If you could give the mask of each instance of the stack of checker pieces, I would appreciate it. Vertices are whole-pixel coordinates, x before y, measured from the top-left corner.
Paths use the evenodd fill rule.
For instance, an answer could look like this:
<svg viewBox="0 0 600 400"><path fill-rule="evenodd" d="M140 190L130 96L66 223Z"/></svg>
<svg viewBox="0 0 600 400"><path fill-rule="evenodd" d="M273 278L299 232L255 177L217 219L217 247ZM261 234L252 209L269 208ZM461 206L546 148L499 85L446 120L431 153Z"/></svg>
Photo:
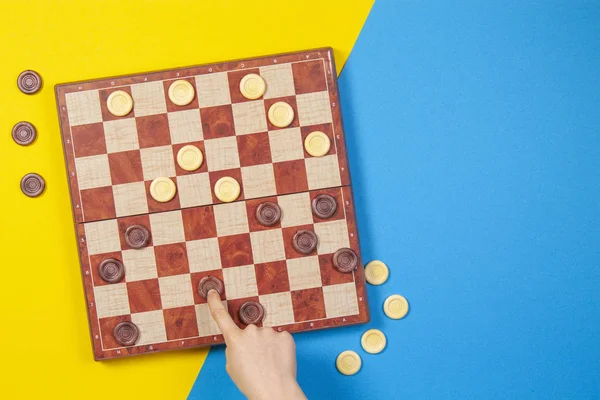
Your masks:
<svg viewBox="0 0 600 400"><path fill-rule="evenodd" d="M55 88L94 355L97 360L158 351L223 343L223 337L211 317L204 297L209 287L219 290L224 304L240 328L249 323L294 332L368 322L369 314L339 102L332 49L317 50L61 85ZM266 84L263 95L253 100L243 96L240 83L250 74L258 75ZM132 102L131 111L119 117L109 110L108 98L116 91L128 93ZM168 91L176 81L187 81L194 90L190 103L179 106ZM294 115L287 126L278 128L268 114L273 105L285 103ZM185 147L198 149L202 161L197 168L183 169L176 155ZM155 180L169 179L176 189L172 196L158 196L150 189ZM322 149L323 133L330 145L324 154L311 155L310 136L317 131L317 153ZM218 188L223 180L239 184L239 191Z"/></svg>

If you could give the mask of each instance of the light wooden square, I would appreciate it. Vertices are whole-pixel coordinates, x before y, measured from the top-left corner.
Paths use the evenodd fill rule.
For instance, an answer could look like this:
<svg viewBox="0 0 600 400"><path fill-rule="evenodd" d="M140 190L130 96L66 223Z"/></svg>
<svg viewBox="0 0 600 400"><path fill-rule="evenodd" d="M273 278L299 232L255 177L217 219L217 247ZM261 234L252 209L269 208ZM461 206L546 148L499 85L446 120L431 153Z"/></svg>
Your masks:
<svg viewBox="0 0 600 400"><path fill-rule="evenodd" d="M356 290L355 282L341 284L326 286L323 287L324 300L327 318L331 318L356 315L359 311Z"/></svg>
<svg viewBox="0 0 600 400"><path fill-rule="evenodd" d="M245 202L234 202L232 203L228 203L215 205L213 209L215 218L216 228L218 236L226 236L245 233L249 232L249 227L246 207Z"/></svg>
<svg viewBox="0 0 600 400"><path fill-rule="evenodd" d="M286 259L283 237L281 228L261 231L251 232L250 236L254 262L255 264L282 260Z"/></svg>
<svg viewBox="0 0 600 400"><path fill-rule="evenodd" d="M304 148L300 128L288 128L268 132L272 159L273 163L300 159L304 158Z"/></svg>
<svg viewBox="0 0 600 400"><path fill-rule="evenodd" d="M135 182L131 183L123 184L113 186L113 195L115 204L115 208L117 217L132 215L143 214L148 213L148 206L144 182Z"/></svg>
<svg viewBox="0 0 600 400"><path fill-rule="evenodd" d="M257 285L254 266L252 265L236 267L226 268L222 270L223 274L225 290L228 299L235 299L256 296L258 295Z"/></svg>
<svg viewBox="0 0 600 400"><path fill-rule="evenodd" d="M237 140L235 136L206 140L205 142L206 160L209 171L217 171L235 168L239 168L240 166L239 152L238 151Z"/></svg>
<svg viewBox="0 0 600 400"><path fill-rule="evenodd" d="M305 158L305 164L306 168L308 185L310 190L339 186L341 185L340 170L337 155L327 155L329 156Z"/></svg>
<svg viewBox="0 0 600 400"><path fill-rule="evenodd" d="M247 199L260 197L271 196L277 193L276 188L273 164L269 163L270 164L263 164L254 166L244 167L241 168L242 179L243 181L244 195Z"/></svg>
<svg viewBox="0 0 600 400"><path fill-rule="evenodd" d="M290 286L290 290L298 290L323 286L322 285L320 267L318 259L318 256L312 256L308 257L303 257L286 260Z"/></svg>
<svg viewBox="0 0 600 400"><path fill-rule="evenodd" d="M178 275L158 278L162 305L163 309L165 309L193 305L194 302L192 290L191 277L189 274L184 274Z"/></svg>
<svg viewBox="0 0 600 400"><path fill-rule="evenodd" d="M163 342L167 341L166 331L163 310L151 311L131 314L131 321L138 327L140 333L139 338L136 344L137 346Z"/></svg>
<svg viewBox="0 0 600 400"><path fill-rule="evenodd" d="M162 81L156 81L154 82L148 82L132 85L131 89L134 106L135 117L139 117L164 113L167 112L164 89Z"/></svg>
<svg viewBox="0 0 600 400"><path fill-rule="evenodd" d="M293 306L290 292L280 293L270 294L259 296L259 302L265 309L265 316L263 320L263 326L266 327L280 326L295 323L294 317Z"/></svg>
<svg viewBox="0 0 600 400"><path fill-rule="evenodd" d="M221 334L219 327L213 319L207 304L199 304L194 306L195 308L198 327L199 337L203 337L217 335ZM227 301L222 301L223 306L227 309Z"/></svg>
<svg viewBox="0 0 600 400"><path fill-rule="evenodd" d="M281 221L281 227L287 227L304 225L313 223L312 210L309 192L304 192L300 193L281 196L278 197L278 204L282 210Z"/></svg>
<svg viewBox="0 0 600 400"><path fill-rule="evenodd" d="M85 238L89 255L99 254L118 251L121 249L117 221L113 219L114 220L108 220L88 223L84 224Z"/></svg>
<svg viewBox="0 0 600 400"><path fill-rule="evenodd" d="M322 92L318 92L302 94L296 97L297 103L299 123L303 126L327 123L332 122L332 118L331 107L329 98L329 94L326 90Z"/></svg>
<svg viewBox="0 0 600 400"><path fill-rule="evenodd" d="M172 145L164 146L145 148L140 150L141 160L144 180L153 180L158 177L173 177L176 175L175 168L175 164Z"/></svg>
<svg viewBox="0 0 600 400"><path fill-rule="evenodd" d="M221 269L221 260L219 246L217 238L209 238L207 239L195 240L186 242L188 260L189 264L190 272L198 272Z"/></svg>
<svg viewBox="0 0 600 400"><path fill-rule="evenodd" d="M346 219L331 221L314 224L314 230L318 238L317 250L318 254L326 254L333 253L343 247L349 247L349 241L347 223Z"/></svg>
<svg viewBox="0 0 600 400"><path fill-rule="evenodd" d="M121 119L103 122L104 131L107 150L108 153L121 152L139 149L139 143L136 123L134 118L128 118L126 119Z"/></svg>
<svg viewBox="0 0 600 400"><path fill-rule="evenodd" d="M263 98L267 99L295 95L295 90L292 70L291 68L291 64L278 64L270 66L260 67L260 74L266 82L266 90Z"/></svg>
<svg viewBox="0 0 600 400"><path fill-rule="evenodd" d="M69 122L70 127L79 125L95 123L102 121L102 115L99 96L99 93L96 89L91 91L68 93L65 96Z"/></svg>
<svg viewBox="0 0 600 400"><path fill-rule="evenodd" d="M116 283L114 284L94 287L94 292L96 311L99 318L111 317L130 314L129 300L125 283Z"/></svg>
<svg viewBox="0 0 600 400"><path fill-rule="evenodd" d="M131 249L122 251L122 259L125 269L125 273L126 281L129 282L157 278L157 269L155 253L153 246L140 249Z"/></svg>
<svg viewBox="0 0 600 400"><path fill-rule="evenodd" d="M190 175L184 175L177 177L177 183L179 194L180 204L182 208L209 204L212 202L211 189L208 173L204 172L205 173L198 173Z"/></svg>
<svg viewBox="0 0 600 400"><path fill-rule="evenodd" d="M227 104L231 103L228 78L226 72L219 72L196 76L197 98L198 96L199 107L209 107Z"/></svg>
<svg viewBox="0 0 600 400"><path fill-rule="evenodd" d="M149 214L151 230L154 246L174 243L185 242L185 236L182 219L182 215L180 210L178 210L169 212Z"/></svg>
<svg viewBox="0 0 600 400"><path fill-rule="evenodd" d="M75 160L77 175L77 179L80 190L109 186L112 184L108 159L107 154L76 158Z"/></svg>
<svg viewBox="0 0 600 400"><path fill-rule="evenodd" d="M199 109L194 109L190 110L186 110L168 113L168 120L171 138L171 142L175 144L193 142L203 140L203 133L200 113Z"/></svg>
<svg viewBox="0 0 600 400"><path fill-rule="evenodd" d="M258 100L256 101L250 101L232 104L232 108L236 135L241 135L267 131L266 115L263 100Z"/></svg>

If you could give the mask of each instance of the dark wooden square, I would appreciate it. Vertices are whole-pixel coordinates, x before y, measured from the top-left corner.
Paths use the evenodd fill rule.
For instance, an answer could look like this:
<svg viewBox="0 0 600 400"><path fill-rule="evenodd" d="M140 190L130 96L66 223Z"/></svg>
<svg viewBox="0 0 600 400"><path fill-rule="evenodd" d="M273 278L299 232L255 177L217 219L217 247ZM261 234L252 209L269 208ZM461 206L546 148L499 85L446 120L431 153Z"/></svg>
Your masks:
<svg viewBox="0 0 600 400"><path fill-rule="evenodd" d="M273 166L275 181L278 195L308 191L308 181L304 159L296 160L274 163Z"/></svg>
<svg viewBox="0 0 600 400"><path fill-rule="evenodd" d="M317 253L316 248L312 252L308 254L304 254L299 252L294 248L293 243L293 238L296 233L300 230L309 230L314 232L314 227L311 223L306 225L297 226L291 227L287 227L282 229L286 258L296 258L314 255Z"/></svg>
<svg viewBox="0 0 600 400"><path fill-rule="evenodd" d="M226 137L235 135L234 120L231 105L221 105L223 106L218 106L203 108L200 109L201 119L204 139L210 139Z"/></svg>
<svg viewBox="0 0 600 400"><path fill-rule="evenodd" d="M255 265L255 271L259 295L262 295L289 291L290 289L286 261L282 260Z"/></svg>
<svg viewBox="0 0 600 400"><path fill-rule="evenodd" d="M109 285L113 284L104 281L100 276L98 266L105 260L111 258L116 259L122 262L122 253L120 251L114 252L100 254L90 255L90 268L92 275L93 279L93 283L95 287L100 286ZM125 281L126 277L125 275L120 282Z"/></svg>
<svg viewBox="0 0 600 400"><path fill-rule="evenodd" d="M267 99L264 100L265 110L265 114L267 117L267 124L268 130L287 129L285 128L299 127L298 110L296 100L296 96L288 96L284 97ZM291 106L294 111L294 117L290 125L284 128L277 127L271 123L268 117L269 108L275 103L280 101L287 103Z"/></svg>
<svg viewBox="0 0 600 400"><path fill-rule="evenodd" d="M256 214L257 209L262 203L266 202L270 202L278 204L277 197L273 196L274 197L270 197L255 199L247 200L246 205L249 227L251 232L258 231L274 229L281 227L281 222L279 221L275 224L271 226L265 226L259 223Z"/></svg>
<svg viewBox="0 0 600 400"><path fill-rule="evenodd" d="M103 344L104 348L118 348L123 346L118 343L114 338L114 329L119 323L124 322L131 322L131 315L121 315L123 316L108 317L99 319L100 330Z"/></svg>
<svg viewBox="0 0 600 400"><path fill-rule="evenodd" d="M135 104L131 112L124 116L115 116L108 110L107 103L108 98L111 93L117 91L122 91L126 92L131 96L132 94L130 86L121 86L117 88L113 88L103 89L99 90L99 94L100 104L102 116L103 121L111 121L120 119L131 118L135 116Z"/></svg>
<svg viewBox="0 0 600 400"><path fill-rule="evenodd" d="M353 273L343 273L339 271L334 267L333 262L333 254L325 254L318 257L322 282L324 286L353 282L354 278Z"/></svg>
<svg viewBox="0 0 600 400"><path fill-rule="evenodd" d="M145 116L136 118L136 123L140 148L156 147L171 144L170 132L167 114L157 114L155 115Z"/></svg>
<svg viewBox="0 0 600 400"><path fill-rule="evenodd" d="M115 218L116 216L113 191L112 186L81 190L81 200L85 221L94 221Z"/></svg>
<svg viewBox="0 0 600 400"><path fill-rule="evenodd" d="M125 234L128 228L133 225L140 225L145 227L150 233L150 239L148 243L148 247L153 245L152 234L150 227L149 217L149 214L141 215L128 217L118 218L118 225L121 247L124 250L128 249L132 249L127 243L125 239Z"/></svg>
<svg viewBox="0 0 600 400"><path fill-rule="evenodd" d="M167 202L158 202L151 196L150 191L150 186L153 181L145 181L146 196L149 212L159 212L170 211L180 209L179 190L178 190L173 198ZM171 177L171 178L177 187L177 178Z"/></svg>
<svg viewBox="0 0 600 400"><path fill-rule="evenodd" d="M315 131L320 131L326 134L330 140L330 146L329 151L324 155L336 154L336 145L334 141L333 128L331 123L324 124L320 124L316 125L304 126L299 129L301 130L302 142L303 144L307 136L311 133ZM312 157L306 150L303 145L304 156L306 158Z"/></svg>
<svg viewBox="0 0 600 400"><path fill-rule="evenodd" d="M250 234L242 234L220 237L218 238L221 260L223 268L249 265L253 264L253 258L250 238Z"/></svg>
<svg viewBox="0 0 600 400"><path fill-rule="evenodd" d="M184 243L175 243L173 244L169 244L157 246L154 246L158 276L162 277L189 273L189 264L187 255L186 244Z"/></svg>
<svg viewBox="0 0 600 400"><path fill-rule="evenodd" d="M254 301L258 302L260 300L256 295L251 297L243 298L231 300L227 300L227 308L229 313L236 324L242 329L246 327L247 325L243 323L239 317L239 311L241 307L245 302L250 301ZM262 321L255 324L258 327L262 327Z"/></svg>
<svg viewBox="0 0 600 400"><path fill-rule="evenodd" d="M163 312L165 323L167 338L169 340L188 338L198 336L198 329L195 310L194 306L187 306L183 307L173 308L163 310Z"/></svg>
<svg viewBox="0 0 600 400"><path fill-rule="evenodd" d="M216 231L216 226L213 208L212 206L207 206L205 207L200 207L184 209L182 211L182 218L184 226L185 237L186 241L203 239L215 237L217 236Z"/></svg>
<svg viewBox="0 0 600 400"><path fill-rule="evenodd" d="M110 169L112 184L115 185L136 182L143 181L143 172L140 153L139 149L131 151L127 151L108 154L108 158Z"/></svg>
<svg viewBox="0 0 600 400"><path fill-rule="evenodd" d="M240 168L231 169L218 171L209 172L209 177L211 188L212 197L215 204L224 203L216 197L214 193L214 187L216 183L220 178L229 176L233 178L237 181L240 186L240 194L236 200L244 200L244 194L242 177Z"/></svg>
<svg viewBox="0 0 600 400"><path fill-rule="evenodd" d="M241 167L270 163L272 162L270 146L268 132L261 132L259 133L241 135L237 136L238 149Z"/></svg>
<svg viewBox="0 0 600 400"><path fill-rule="evenodd" d="M76 157L83 157L95 155L104 154L107 152L107 148L104 133L103 123L95 123L91 124L81 125L72 127L73 149Z"/></svg>
<svg viewBox="0 0 600 400"><path fill-rule="evenodd" d="M326 317L326 312L325 308L323 291L321 287L314 288L292 291L291 293L295 322L300 322L310 320L321 319Z"/></svg>
<svg viewBox="0 0 600 400"><path fill-rule="evenodd" d="M216 270L204 271L191 273L191 278L192 290L195 304L206 304L207 300L200 295L198 289L198 285L201 279L205 277L211 276L217 278L222 282L224 282L223 278L223 274L221 268ZM226 299L226 294L224 286L223 289L223 294L220 296L222 301Z"/></svg>
<svg viewBox="0 0 600 400"><path fill-rule="evenodd" d="M243 77L251 73L255 74L260 75L258 68L253 68L236 71L232 71L228 72L228 77L230 93L230 96L232 103L237 103L247 101L254 101L243 96L240 90L240 83Z"/></svg>
<svg viewBox="0 0 600 400"><path fill-rule="evenodd" d="M127 282L127 291L129 299L129 304L131 313L135 313L158 310L162 308L161 296L158 279L149 279L147 280L143 280L131 282Z"/></svg>
<svg viewBox="0 0 600 400"><path fill-rule="evenodd" d="M324 65L322 60L313 60L315 61L310 61L295 63L291 64L294 79L294 83L296 94L301 94L322 91L327 91L327 86Z"/></svg>
<svg viewBox="0 0 600 400"><path fill-rule="evenodd" d="M207 162L204 141L196 141L198 142L193 142L173 145L173 155L175 166L177 176L183 175L187 175L205 172L208 172ZM199 168L193 171L187 171L180 167L177 161L177 156L180 149L187 145L192 145L196 147L201 151L203 159L202 163Z"/></svg>
<svg viewBox="0 0 600 400"><path fill-rule="evenodd" d="M168 80L163 81L163 85L165 97L165 100L167 108L167 112L173 112L193 109L197 109L199 107L198 102L197 89L195 79L192 77L187 77L185 78L180 78ZM173 103L170 99L169 94L169 89L172 83L178 80L184 80L190 83L194 89L194 97L192 101L188 105L182 106L177 105Z"/></svg>

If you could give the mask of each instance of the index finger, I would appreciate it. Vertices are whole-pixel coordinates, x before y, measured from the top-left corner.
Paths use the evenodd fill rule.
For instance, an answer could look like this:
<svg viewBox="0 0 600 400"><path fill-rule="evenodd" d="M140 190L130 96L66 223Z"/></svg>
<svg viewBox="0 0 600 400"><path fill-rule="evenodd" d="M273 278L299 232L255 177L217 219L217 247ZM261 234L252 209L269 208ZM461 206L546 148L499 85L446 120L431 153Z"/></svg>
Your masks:
<svg viewBox="0 0 600 400"><path fill-rule="evenodd" d="M217 291L213 289L208 292L207 299L208 306L212 316L224 336L226 343L230 340L231 336L237 333L239 329L232 319L227 310L222 303L219 295Z"/></svg>

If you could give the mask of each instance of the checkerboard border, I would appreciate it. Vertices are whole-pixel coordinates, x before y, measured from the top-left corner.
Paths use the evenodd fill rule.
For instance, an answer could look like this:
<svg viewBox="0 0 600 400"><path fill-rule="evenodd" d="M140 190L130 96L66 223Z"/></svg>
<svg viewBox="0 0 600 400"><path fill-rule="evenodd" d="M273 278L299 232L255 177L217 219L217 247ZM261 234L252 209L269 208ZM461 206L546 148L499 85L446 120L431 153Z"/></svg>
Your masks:
<svg viewBox="0 0 600 400"><path fill-rule="evenodd" d="M66 108L66 94L104 89L113 90L121 86L125 87L146 82L164 81L220 72L231 72L248 70L273 65L306 61L322 60L325 67L325 75L332 112L332 124L335 134L334 141L341 171L340 177L346 210L350 245L360 256L360 251L354 204L352 197L346 150L333 52L332 48L322 48L302 52L274 55L250 59L153 72L57 85L55 89L66 168L67 173L80 260L80 264L85 291L89 324L95 359L99 360L166 350L210 345L223 343L223 335L170 340L156 344L107 349L103 349L101 336L100 321L96 310L90 259L88 255L81 198L76 173L72 133ZM357 315L309 321L274 327L275 330L294 332L320 329L329 327L364 323L369 321L369 312L367 303L365 281L363 268L361 266L354 274L359 311Z"/></svg>

